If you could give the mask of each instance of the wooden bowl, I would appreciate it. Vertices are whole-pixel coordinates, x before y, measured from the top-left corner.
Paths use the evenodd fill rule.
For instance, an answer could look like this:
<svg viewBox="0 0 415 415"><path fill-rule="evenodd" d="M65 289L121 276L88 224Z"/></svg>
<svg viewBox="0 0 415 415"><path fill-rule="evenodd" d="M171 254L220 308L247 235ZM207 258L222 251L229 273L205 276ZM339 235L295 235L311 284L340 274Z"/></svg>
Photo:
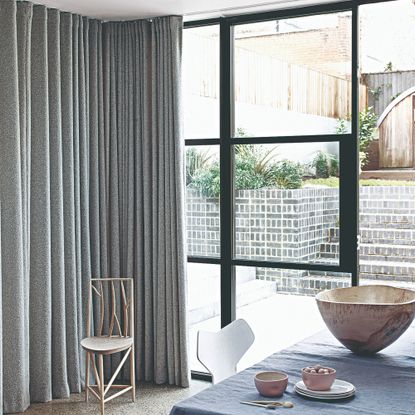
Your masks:
<svg viewBox="0 0 415 415"><path fill-rule="evenodd" d="M324 321L331 332L342 344L352 351L358 354L373 354L387 347L399 338L411 324L415 315L415 291L388 286L378 285L363 286L337 289L320 292L316 297L317 304Z"/></svg>

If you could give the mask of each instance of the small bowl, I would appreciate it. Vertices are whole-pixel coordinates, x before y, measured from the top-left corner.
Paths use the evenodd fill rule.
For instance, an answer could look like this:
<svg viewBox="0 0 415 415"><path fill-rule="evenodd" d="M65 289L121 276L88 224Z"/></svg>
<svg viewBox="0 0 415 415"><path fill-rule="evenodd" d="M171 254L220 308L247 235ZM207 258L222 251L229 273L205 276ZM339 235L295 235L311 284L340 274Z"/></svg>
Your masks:
<svg viewBox="0 0 415 415"><path fill-rule="evenodd" d="M255 385L258 391L262 396L267 397L277 397L282 396L287 387L288 382L288 378L287 374L281 372L271 371L266 372L261 372L256 374L254 379Z"/></svg>
<svg viewBox="0 0 415 415"><path fill-rule="evenodd" d="M336 370L329 367L324 367L331 372L327 374L321 373L311 373L305 372L306 367L302 369L302 379L307 388L311 390L318 391L322 391L329 390L334 382L336 378Z"/></svg>

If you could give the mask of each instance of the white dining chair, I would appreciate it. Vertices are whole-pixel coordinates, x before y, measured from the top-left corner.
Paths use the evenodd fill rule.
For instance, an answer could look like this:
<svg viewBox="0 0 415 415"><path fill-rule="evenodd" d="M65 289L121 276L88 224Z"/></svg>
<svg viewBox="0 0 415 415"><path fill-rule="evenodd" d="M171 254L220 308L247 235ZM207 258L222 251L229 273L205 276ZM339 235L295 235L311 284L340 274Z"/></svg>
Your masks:
<svg viewBox="0 0 415 415"><path fill-rule="evenodd" d="M235 374L237 369L237 364L254 342L255 338L253 331L247 322L242 319L237 319L218 332L199 331L197 337L197 357L200 362L209 372L212 376L212 382L215 384Z"/></svg>

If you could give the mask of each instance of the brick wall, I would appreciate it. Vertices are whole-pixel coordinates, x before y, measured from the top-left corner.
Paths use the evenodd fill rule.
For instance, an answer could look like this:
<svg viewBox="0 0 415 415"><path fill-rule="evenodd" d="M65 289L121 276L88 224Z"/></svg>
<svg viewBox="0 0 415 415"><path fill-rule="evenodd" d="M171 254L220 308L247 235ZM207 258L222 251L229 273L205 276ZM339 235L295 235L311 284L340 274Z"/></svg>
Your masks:
<svg viewBox="0 0 415 415"><path fill-rule="evenodd" d="M277 189L243 190L237 192L235 202L235 236L236 256L241 258L261 260L304 261L308 262L316 259L318 255L320 244L325 241L328 235L328 230L336 225L339 212L338 189L307 188L293 190Z"/></svg>
<svg viewBox="0 0 415 415"><path fill-rule="evenodd" d="M258 53L277 57L283 61L302 66L311 68L318 71L335 76L344 77L346 68L350 72L351 52L351 19L350 15L344 15L338 17L338 26L332 27L288 33L280 33L242 38L236 40L236 46L256 51Z"/></svg>
<svg viewBox="0 0 415 415"><path fill-rule="evenodd" d="M238 191L235 196L236 257L258 260L267 260L305 262L323 262L336 263L338 259L338 189L326 188L307 188L295 190L267 189ZM360 278L365 283L391 283L401 286L415 284L415 186L374 186L360 188L360 230L361 236L360 259ZM220 241L219 198L204 198L199 192L187 189L187 224L188 254L199 256L220 256ZM320 290L348 286L350 282L350 276L346 274L263 268L255 268L256 279L276 282L276 291L314 295Z"/></svg>
<svg viewBox="0 0 415 415"><path fill-rule="evenodd" d="M220 256L220 217L219 198L207 198L198 191L187 189L186 198L186 214L187 236L187 245L188 255L199 256Z"/></svg>
<svg viewBox="0 0 415 415"><path fill-rule="evenodd" d="M307 188L294 190L276 189L242 190L237 192L235 196L235 236L236 256L240 258L263 260L304 261L309 262L317 259L321 244L327 239L329 230L337 225L339 210L338 189ZM188 254L196 256L219 256L220 244L219 198L205 198L198 191L187 189L187 230Z"/></svg>

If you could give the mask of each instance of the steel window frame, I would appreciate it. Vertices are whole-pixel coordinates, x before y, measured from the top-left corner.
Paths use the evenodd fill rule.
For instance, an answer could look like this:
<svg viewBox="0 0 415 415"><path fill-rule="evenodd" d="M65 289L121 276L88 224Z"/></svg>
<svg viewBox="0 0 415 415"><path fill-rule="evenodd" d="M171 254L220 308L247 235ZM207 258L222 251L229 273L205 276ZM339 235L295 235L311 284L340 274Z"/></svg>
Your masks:
<svg viewBox="0 0 415 415"><path fill-rule="evenodd" d="M359 150L358 142L359 76L358 58L359 44L359 5L386 2L395 0L349 0L345 1L256 13L187 22L184 23L185 29L212 25L218 25L220 44L219 52L220 58L220 132L219 137L197 139L185 138L185 146L196 146L215 145L219 146L220 169L220 244L220 257L188 256L188 263L215 264L220 265L221 327L227 326L236 316L236 281L235 266L263 267L293 270L327 271L351 274L351 286L357 286L359 282ZM233 28L238 25L277 19L334 13L350 12L352 17L351 28L351 66L352 100L351 134L304 135L234 138L232 129L234 125L233 66ZM338 265L277 261L269 261L241 259L234 257L234 202L233 179L233 149L236 144L314 143L317 142L337 142L339 146L340 170L339 206L340 228L340 257ZM204 376L199 372L192 372L199 379Z"/></svg>

